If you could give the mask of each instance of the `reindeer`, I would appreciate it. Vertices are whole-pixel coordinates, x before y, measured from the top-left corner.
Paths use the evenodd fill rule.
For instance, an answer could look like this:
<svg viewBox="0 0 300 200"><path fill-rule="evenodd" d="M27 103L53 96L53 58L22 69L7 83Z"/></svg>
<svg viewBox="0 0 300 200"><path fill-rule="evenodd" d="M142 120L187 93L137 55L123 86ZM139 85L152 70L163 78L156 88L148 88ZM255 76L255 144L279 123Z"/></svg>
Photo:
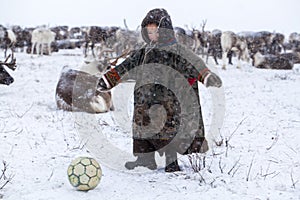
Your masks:
<svg viewBox="0 0 300 200"><path fill-rule="evenodd" d="M9 69L14 70L16 69L16 60L13 56L13 54L10 62L8 62L8 61L11 55L11 54L5 59L4 63L3 61L0 61L0 84L9 85L14 82L13 76L12 78L9 73L5 70L4 66L7 66Z"/></svg>
<svg viewBox="0 0 300 200"><path fill-rule="evenodd" d="M222 54L223 65L222 69L226 69L226 59L228 56L229 62L229 64L233 65L232 64L232 55L235 51L238 55L238 61L237 68L240 68L241 63L240 62L241 59L243 59L247 61L248 63L249 59L249 54L246 41L240 38L234 33L230 31L226 31L222 33L221 38L221 44L223 55Z"/></svg>
<svg viewBox="0 0 300 200"><path fill-rule="evenodd" d="M21 28L21 26L17 25L15 25L11 27L11 28L14 33L16 37L16 42L14 46L17 51L19 51L24 52L25 50L25 46L28 46L28 42L27 41L31 42L30 41L30 37L29 40L25 40L29 38L25 37L27 36L26 33L27 30Z"/></svg>
<svg viewBox="0 0 300 200"><path fill-rule="evenodd" d="M208 58L210 55L213 56L216 65L218 65L219 64L217 60L218 58L220 59L222 58L222 54L221 39L222 31L218 29L214 29L209 35L208 40L208 48L206 60L206 63L208 63Z"/></svg>
<svg viewBox="0 0 300 200"><path fill-rule="evenodd" d="M133 50L140 44L139 39L140 36L138 32L136 31L132 31L128 29L118 29L116 32L116 42L117 40L115 47L116 54L117 56L121 55L124 51L129 49L132 50Z"/></svg>
<svg viewBox="0 0 300 200"><path fill-rule="evenodd" d="M295 32L291 32L293 33L290 33L288 40L288 41L291 46L291 48L293 51L298 50L299 52L300 48L300 33Z"/></svg>
<svg viewBox="0 0 300 200"><path fill-rule="evenodd" d="M202 51L201 38L200 31L194 28L193 28L192 32L193 36L193 46L192 48L195 53L198 54L199 51Z"/></svg>
<svg viewBox="0 0 300 200"><path fill-rule="evenodd" d="M174 27L174 30L175 36L178 42L179 43L183 45L187 45L187 40L186 42L187 37L186 32L183 28L179 27Z"/></svg>
<svg viewBox="0 0 300 200"><path fill-rule="evenodd" d="M285 38L284 34L280 33L273 33L271 37L271 42L270 46L268 50L269 51L268 53L275 55L280 54L283 49L285 53L285 51L284 42Z"/></svg>
<svg viewBox="0 0 300 200"><path fill-rule="evenodd" d="M101 92L97 90L97 86L99 79L105 71L109 70L111 66L115 66L120 58L125 57L131 53L129 49L121 55L117 57L113 58L106 58L103 60L94 60L90 62L86 62L81 66L79 70L71 69L66 66L63 69L56 88L56 103L58 108L69 111L78 111L92 113L102 113L114 110L112 99L112 95L110 91L105 92ZM116 59L112 62L108 61L111 59Z"/></svg>
<svg viewBox="0 0 300 200"><path fill-rule="evenodd" d="M31 41L32 45L31 50L31 54L35 53L34 52L35 47L37 55L43 55L44 53L44 46L46 43L48 50L48 54L51 55L51 43L55 41L55 38L56 34L50 30L45 28L37 28L32 31L32 36ZM40 50L40 46L41 44L41 48Z"/></svg>
<svg viewBox="0 0 300 200"><path fill-rule="evenodd" d="M92 52L92 56L95 58L96 57L95 54L94 50L95 44L100 43L98 44L103 45L107 38L106 30L101 27L95 26L91 26L86 29L84 34L85 38L84 56L85 57L87 57L87 54L90 46Z"/></svg>
<svg viewBox="0 0 300 200"><path fill-rule="evenodd" d="M58 82L56 89L56 103L58 108L68 111L78 111L92 113L100 113L107 112L114 109L112 102L111 92L101 92L96 90L98 81L99 81L99 77L82 71L72 69L68 69L68 67L64 67Z"/></svg>
<svg viewBox="0 0 300 200"><path fill-rule="evenodd" d="M58 108L64 110L68 111L72 111L94 113L102 113L114 110L112 99L112 95L110 91L106 92L101 92L97 90L97 85L100 77L106 70L110 69L111 65L115 65L117 61L116 59L114 63L109 63L109 58L102 60L98 60L94 59L93 61L83 63L79 70L73 69L67 66L64 67L60 76L56 89L56 103Z"/></svg>
<svg viewBox="0 0 300 200"><path fill-rule="evenodd" d="M68 32L69 27L67 26L58 26L54 27L51 27L50 30L56 34L55 36L55 40L65 40L69 38L69 30Z"/></svg>
<svg viewBox="0 0 300 200"><path fill-rule="evenodd" d="M251 57L258 52L262 53L263 54L267 54L269 53L272 42L272 33L267 31L253 32L249 32L245 31L247 32L241 32L237 34L240 39L244 41L246 41L250 57Z"/></svg>
<svg viewBox="0 0 300 200"><path fill-rule="evenodd" d="M14 47L16 42L16 37L13 31L11 30L6 29L4 26L0 25L0 43L4 49L4 58L6 58L8 48L9 50L10 48L12 53L14 51Z"/></svg>
<svg viewBox="0 0 300 200"><path fill-rule="evenodd" d="M207 54L208 46L208 41L209 33L204 30L207 22L205 19L201 25L201 31L200 31L196 29L194 27L192 31L193 35L193 41L194 39L193 48L192 46L193 51L197 54L199 53L203 55Z"/></svg>
<svg viewBox="0 0 300 200"><path fill-rule="evenodd" d="M83 39L84 37L82 30L80 27L72 27L71 29L70 27L69 34L69 38L72 39Z"/></svg>
<svg viewBox="0 0 300 200"><path fill-rule="evenodd" d="M293 68L293 64L299 62L300 58L299 59L299 54L291 53L287 53L276 55L270 54L264 55L259 52L257 52L252 56L253 62L253 66L257 68L272 69L278 69L289 70Z"/></svg>

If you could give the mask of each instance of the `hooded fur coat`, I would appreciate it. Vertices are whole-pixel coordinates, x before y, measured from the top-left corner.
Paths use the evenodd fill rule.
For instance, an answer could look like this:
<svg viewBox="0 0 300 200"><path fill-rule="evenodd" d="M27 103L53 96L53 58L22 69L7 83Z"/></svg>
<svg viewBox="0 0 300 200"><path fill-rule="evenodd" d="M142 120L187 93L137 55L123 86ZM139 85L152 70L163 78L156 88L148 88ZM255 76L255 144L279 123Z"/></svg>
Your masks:
<svg viewBox="0 0 300 200"><path fill-rule="evenodd" d="M177 152L181 154L186 154L206 151L201 148L202 144L205 139L203 122L199 96L198 81L203 82L205 74L209 71L204 62L190 50L176 41L170 16L165 9L152 9L143 20L141 26L142 27L141 34L146 44L141 48L132 52L130 56L117 66L109 71L104 75L112 87L123 81L130 79L134 79L136 83L134 91L134 111L132 124L133 130L133 152L135 155L139 153L147 153L157 151L161 154L165 152L167 148L172 148ZM157 43L151 42L149 38L145 27L154 22L158 27L159 38Z"/></svg>

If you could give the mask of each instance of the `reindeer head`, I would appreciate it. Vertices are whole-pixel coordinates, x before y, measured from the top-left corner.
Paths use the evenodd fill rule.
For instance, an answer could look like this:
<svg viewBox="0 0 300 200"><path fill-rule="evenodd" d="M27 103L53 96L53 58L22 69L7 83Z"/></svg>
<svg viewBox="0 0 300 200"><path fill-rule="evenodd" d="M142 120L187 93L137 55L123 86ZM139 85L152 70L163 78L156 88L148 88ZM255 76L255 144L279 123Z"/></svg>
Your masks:
<svg viewBox="0 0 300 200"><path fill-rule="evenodd" d="M10 75L4 68L1 64L0 66L0 84L9 85L14 82L14 80Z"/></svg>
<svg viewBox="0 0 300 200"><path fill-rule="evenodd" d="M12 56L14 55L9 55L5 60L4 62L0 61L0 84L9 85L14 82L14 80L10 75L5 69L4 66L7 66L9 69L14 70L16 69L16 59ZM8 61L10 57L11 57L11 59L9 63Z"/></svg>

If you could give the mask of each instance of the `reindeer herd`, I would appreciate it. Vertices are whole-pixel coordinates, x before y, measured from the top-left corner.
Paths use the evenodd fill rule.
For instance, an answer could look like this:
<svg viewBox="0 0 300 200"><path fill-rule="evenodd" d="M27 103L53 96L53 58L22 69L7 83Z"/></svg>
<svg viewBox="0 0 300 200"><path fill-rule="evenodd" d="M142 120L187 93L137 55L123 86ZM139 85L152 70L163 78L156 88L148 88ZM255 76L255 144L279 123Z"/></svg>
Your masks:
<svg viewBox="0 0 300 200"><path fill-rule="evenodd" d="M43 26L35 28L22 28L19 26L13 26L9 28L0 25L0 48L4 50L4 57L5 61L0 61L0 84L8 85L15 81L5 69L5 66L13 71L16 67L16 60L12 54L17 51L40 55L49 55L62 49L69 49L80 48L84 57L93 57L94 61L86 64L87 71L78 71L66 68L62 73L56 88L56 98L58 108L71 111L83 111L95 113L106 112L113 109L112 99L110 93L103 94L98 91L92 91L92 93L82 93L82 91L89 91L82 88L95 86L98 76L93 73L97 71L103 72L107 66L112 66L109 60L126 56L132 50L140 47L144 44L139 30L129 30L125 23L126 28L93 26L87 27L74 27L70 28L67 26L47 27ZM189 47L193 51L204 58L207 63L210 55L218 66L221 59L222 69L226 69L228 64L234 65L238 68L241 67L241 62L251 62L252 66L257 68L274 69L292 69L294 64L300 63L300 34L295 32L290 34L287 39L284 34L273 32L264 31L256 32L243 32L235 33L231 31L223 31L216 29L209 31L205 30L206 21L203 21L200 29L190 28L175 27L174 31L178 42ZM87 98L82 101L76 101L83 96ZM74 88L79 88L75 96L74 94ZM233 63L233 57L236 57L237 63ZM8 50L12 53L7 57Z"/></svg>
<svg viewBox="0 0 300 200"><path fill-rule="evenodd" d="M209 56L212 56L216 64L219 65L219 60L222 60L222 68L226 69L227 64L232 64L232 57L236 55L238 62L235 66L240 67L240 61L244 61L249 62L251 59L253 67L268 68L273 66L268 64L270 59L281 68L285 69L286 64L280 67L282 61L286 62L290 64L288 68L299 60L300 44L300 34L295 32L290 34L287 39L284 34L273 32L264 31L256 32L243 32L235 33L231 31L222 31L217 29L210 31L205 31L205 26L207 21L203 21L200 29L175 27L174 29L178 42L188 46L196 53L205 57L207 62ZM15 51L25 51L32 54L44 54L48 55L61 49L65 49L82 48L84 57L91 55L95 58L106 56L110 53L110 56L116 56L121 55L124 51L137 48L144 44L138 30L129 30L125 23L125 30L115 26L109 27L98 26L78 27L58 26L49 28L44 26L33 28L22 28L19 26L13 26L9 28L0 25L0 48L4 48L4 56L5 58L8 50Z"/></svg>
<svg viewBox="0 0 300 200"><path fill-rule="evenodd" d="M226 69L227 63L233 66L232 59L233 55L237 57L237 68L241 67L241 61L249 62L251 59L253 67L271 69L292 69L294 64L299 63L300 53L300 34L295 32L290 34L288 38L285 38L285 35L281 33L265 31L253 32L243 32L235 33L231 31L222 31L218 29L215 29L211 31L205 31L206 20L201 24L201 30L195 29L186 30L180 27L175 27L175 31L178 41L185 45L188 45L196 53L205 57L206 55L206 62L208 61L208 57L212 56L216 64L219 65L218 59L222 59L222 69Z"/></svg>

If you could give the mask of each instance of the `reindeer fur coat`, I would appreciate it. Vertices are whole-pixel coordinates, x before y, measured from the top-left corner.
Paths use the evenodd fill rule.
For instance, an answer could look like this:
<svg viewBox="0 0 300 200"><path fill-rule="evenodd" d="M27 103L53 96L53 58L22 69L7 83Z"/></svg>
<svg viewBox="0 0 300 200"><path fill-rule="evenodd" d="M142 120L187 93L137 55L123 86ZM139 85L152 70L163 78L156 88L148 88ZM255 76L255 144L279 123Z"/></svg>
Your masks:
<svg viewBox="0 0 300 200"><path fill-rule="evenodd" d="M204 74L209 71L203 61L190 50L183 46L177 43L174 33L171 19L167 12L163 9L154 9L149 12L142 22L142 36L146 44L140 49L133 51L129 57L116 67L105 73L105 76L112 87L119 83L128 79L134 79L136 83L134 91L133 137L133 152L136 156L139 153L146 153L154 151L158 151L161 155L165 152L166 148L174 148L179 154L187 154L195 152L202 152L201 147L204 140L204 128L200 103L198 85L197 81L203 82ZM152 44L145 29L146 25L152 23L158 24L159 38L157 44Z"/></svg>

